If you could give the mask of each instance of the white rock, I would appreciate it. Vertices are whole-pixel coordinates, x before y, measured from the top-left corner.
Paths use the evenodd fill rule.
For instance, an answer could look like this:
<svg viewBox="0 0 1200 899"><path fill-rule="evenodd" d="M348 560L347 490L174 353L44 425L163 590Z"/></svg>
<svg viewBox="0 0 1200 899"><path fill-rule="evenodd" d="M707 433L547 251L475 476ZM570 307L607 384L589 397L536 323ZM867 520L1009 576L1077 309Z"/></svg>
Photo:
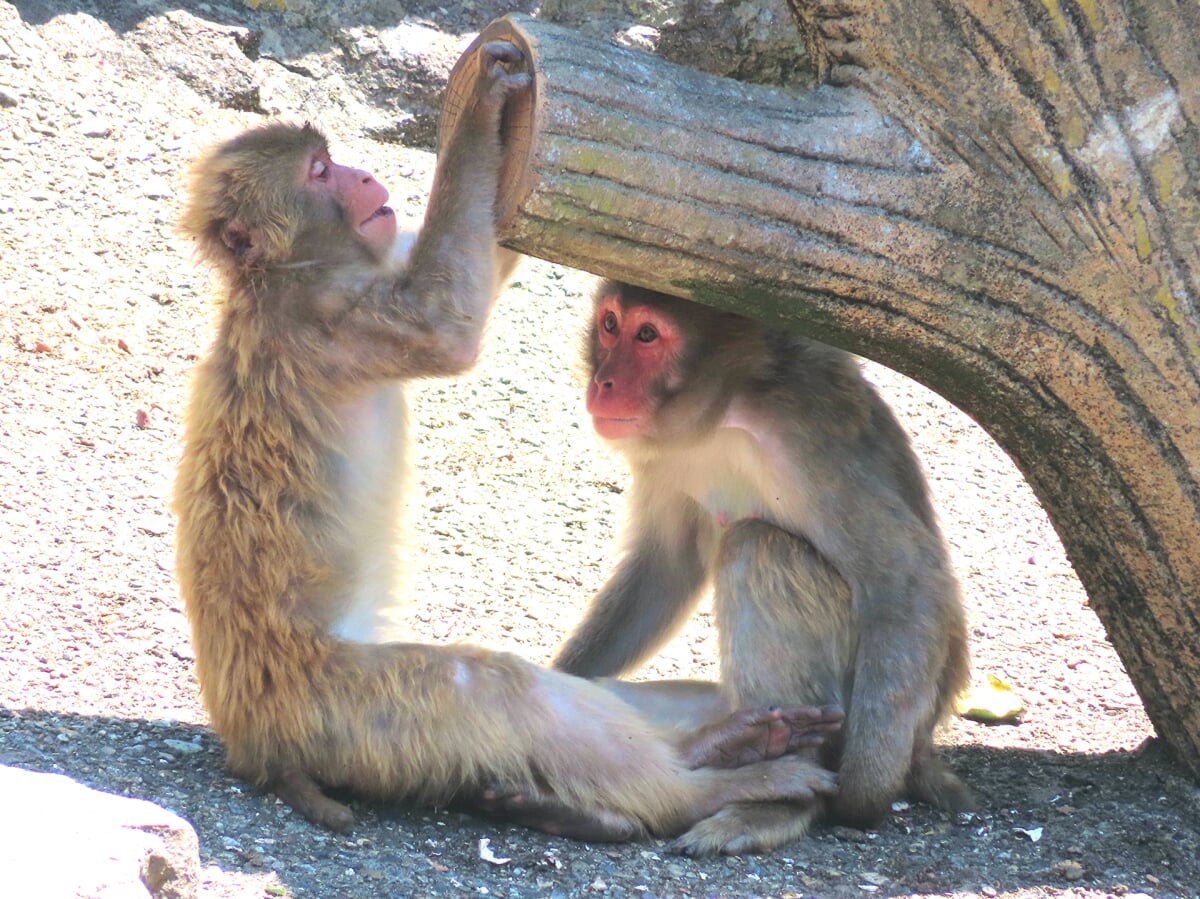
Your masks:
<svg viewBox="0 0 1200 899"><path fill-rule="evenodd" d="M60 899L79 896L102 896L106 899L190 899L198 894L199 874L198 839L191 825L176 815L148 801L126 798L90 789L62 775L36 773L0 765L0 795L5 796L0 816L0 863L4 895Z"/></svg>

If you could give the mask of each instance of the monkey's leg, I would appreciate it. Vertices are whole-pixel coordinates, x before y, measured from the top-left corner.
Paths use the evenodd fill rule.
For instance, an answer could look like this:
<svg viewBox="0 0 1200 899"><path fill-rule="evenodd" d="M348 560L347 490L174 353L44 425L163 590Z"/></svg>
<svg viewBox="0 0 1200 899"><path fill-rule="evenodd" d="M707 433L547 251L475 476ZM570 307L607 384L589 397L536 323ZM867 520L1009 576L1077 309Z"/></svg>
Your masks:
<svg viewBox="0 0 1200 899"><path fill-rule="evenodd" d="M730 702L742 706L793 703L845 706L853 664L854 639L849 586L808 541L758 520L736 522L724 535L718 552L714 604L720 647L722 686Z"/></svg>
<svg viewBox="0 0 1200 899"><path fill-rule="evenodd" d="M900 554L910 563L902 576L883 593L864 599L854 618L857 643L853 665L853 694L850 698L839 770L839 791L831 806L831 816L841 823L859 827L874 827L883 819L895 799L904 795L953 811L970 808L974 801L967 786L935 755L932 736L937 723L951 711L954 698L969 679L966 628L957 594L958 586L938 543L939 534L910 534L915 545ZM861 598L856 588L855 603Z"/></svg>
<svg viewBox="0 0 1200 899"><path fill-rule="evenodd" d="M731 706L743 707L800 703L840 707L848 691L847 674L853 662L849 587L807 541L760 521L742 521L732 526L722 539L717 560L714 603L721 650L722 688ZM804 835L823 809L820 800L731 805L698 824L673 843L672 850L692 855L768 850ZM835 735L818 755L828 760L836 759L840 738Z"/></svg>
<svg viewBox="0 0 1200 899"><path fill-rule="evenodd" d="M910 798L924 802L934 807L953 812L967 812L977 808L977 802L973 792L936 753L928 737L919 738L914 749L912 764L906 782L906 793Z"/></svg>
<svg viewBox="0 0 1200 899"><path fill-rule="evenodd" d="M493 786L484 790L481 795L467 803L468 808L489 816L554 835L587 842L628 842L645 840L649 835L645 827L635 818L605 809L582 809L541 790L529 783L521 787Z"/></svg>
<svg viewBox="0 0 1200 899"><path fill-rule="evenodd" d="M692 733L726 718L734 711L719 684L709 681L678 679L647 681L630 681L614 678L594 678L592 682L610 692L635 709L648 720L662 725L664 729Z"/></svg>
<svg viewBox="0 0 1200 899"><path fill-rule="evenodd" d="M539 667L512 655L475 648L392 644L364 645L334 642L312 676L304 679L306 706L316 710L301 723L321 722L317 734L301 729L276 755L289 751L296 759L291 765L327 787L345 788L379 800L406 800L439 805L458 800L550 832L590 839L625 840L646 833L672 837L734 802L758 802L778 799L808 801L835 790L834 776L808 759L793 755L730 769L689 769L675 746L663 737L658 727L607 690L587 680ZM301 804L318 793L300 778L289 800Z"/></svg>
<svg viewBox="0 0 1200 899"><path fill-rule="evenodd" d="M829 734L840 729L842 716L839 710L811 707L751 709L728 712L716 683L682 680L634 683L604 679L590 682L607 690L638 711L647 724L662 731L665 744L673 745L689 770L704 768L731 769L777 759L787 754L819 747ZM626 841L646 837L646 829L635 820L605 809L582 810L534 786L508 787L499 784L488 788L471 805L482 812L541 830L586 841Z"/></svg>

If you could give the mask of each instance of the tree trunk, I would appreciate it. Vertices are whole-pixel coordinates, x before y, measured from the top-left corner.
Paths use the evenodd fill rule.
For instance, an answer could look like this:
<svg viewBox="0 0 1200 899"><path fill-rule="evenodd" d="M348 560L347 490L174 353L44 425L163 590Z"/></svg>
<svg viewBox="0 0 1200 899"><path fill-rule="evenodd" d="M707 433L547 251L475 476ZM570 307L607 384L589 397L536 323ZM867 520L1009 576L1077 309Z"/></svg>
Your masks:
<svg viewBox="0 0 1200 899"><path fill-rule="evenodd" d="M1200 6L1190 0L829 0L790 0L827 84L801 96L714 78L520 16L495 22L479 39L509 38L525 49L537 74L534 96L510 116L511 161L501 202L503 241L523 252L783 324L886 364L929 386L972 415L1011 454L1042 501L1158 732L1183 764L1200 777L1200 163ZM456 67L449 93L461 97L472 76ZM456 127L452 104L442 129Z"/></svg>

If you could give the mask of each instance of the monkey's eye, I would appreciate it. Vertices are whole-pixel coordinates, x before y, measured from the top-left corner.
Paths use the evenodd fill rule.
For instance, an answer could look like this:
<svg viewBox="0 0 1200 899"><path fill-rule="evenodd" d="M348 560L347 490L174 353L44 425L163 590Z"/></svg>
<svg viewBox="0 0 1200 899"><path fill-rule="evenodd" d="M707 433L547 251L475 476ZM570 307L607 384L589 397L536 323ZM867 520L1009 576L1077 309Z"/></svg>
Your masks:
<svg viewBox="0 0 1200 899"><path fill-rule="evenodd" d="M324 179L327 175L328 169L324 161L320 159L314 159L311 166L310 174L312 178L320 180Z"/></svg>
<svg viewBox="0 0 1200 899"><path fill-rule="evenodd" d="M605 332L611 334L615 334L618 330L618 324L617 319L614 313L610 311L605 313L602 319L602 327Z"/></svg>
<svg viewBox="0 0 1200 899"><path fill-rule="evenodd" d="M648 324L643 324L636 334L634 338L640 342L647 343L652 342L658 338L658 332L654 327Z"/></svg>

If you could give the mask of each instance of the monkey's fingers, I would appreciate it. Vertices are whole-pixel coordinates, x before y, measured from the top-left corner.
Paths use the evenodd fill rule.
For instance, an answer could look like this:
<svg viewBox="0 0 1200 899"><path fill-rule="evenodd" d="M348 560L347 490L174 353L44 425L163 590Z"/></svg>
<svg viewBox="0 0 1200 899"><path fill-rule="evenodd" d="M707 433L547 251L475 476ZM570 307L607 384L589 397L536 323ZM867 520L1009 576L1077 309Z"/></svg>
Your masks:
<svg viewBox="0 0 1200 899"><path fill-rule="evenodd" d="M531 83L532 79L529 73L518 71L512 71L508 68L524 62L526 55L515 45L505 41L493 41L484 44L480 49L482 55L481 68L486 77L486 81L502 86L506 92L526 87ZM491 85L487 85L487 89L491 90Z"/></svg>
<svg viewBox="0 0 1200 899"><path fill-rule="evenodd" d="M648 836L641 823L613 811L598 809L588 810L572 807L554 797L542 793L534 788L518 789L495 786L485 790L473 805L479 812L551 834L588 842L622 842L642 840Z"/></svg>
<svg viewBox="0 0 1200 899"><path fill-rule="evenodd" d="M524 61L524 52L512 42L498 40L485 43L480 49L487 59L498 62L509 64L514 64Z"/></svg>
<svg viewBox="0 0 1200 899"><path fill-rule="evenodd" d="M798 707L740 710L723 720L698 731L680 749L690 768L709 767L734 768L760 761L768 761L800 749L820 746L827 734L840 729L843 716L838 709L804 706Z"/></svg>
<svg viewBox="0 0 1200 899"><path fill-rule="evenodd" d="M836 706L815 707L810 705L803 707L783 707L777 710L786 729L785 733L776 737L787 739L786 748L778 754L792 753L804 748L814 748L823 744L829 734L840 731L844 721L844 712Z"/></svg>

